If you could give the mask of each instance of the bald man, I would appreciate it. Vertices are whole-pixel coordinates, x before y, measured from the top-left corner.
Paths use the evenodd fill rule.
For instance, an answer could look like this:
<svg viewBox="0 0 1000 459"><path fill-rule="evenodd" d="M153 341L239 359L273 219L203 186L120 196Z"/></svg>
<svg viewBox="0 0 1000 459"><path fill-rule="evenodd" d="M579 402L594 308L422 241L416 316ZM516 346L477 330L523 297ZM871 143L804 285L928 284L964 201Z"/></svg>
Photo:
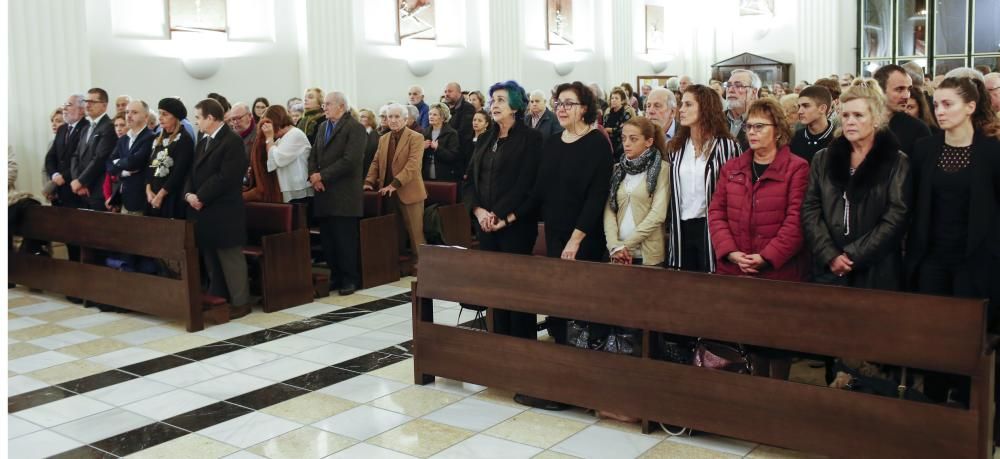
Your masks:
<svg viewBox="0 0 1000 459"><path fill-rule="evenodd" d="M147 126L147 121L149 117L149 108L146 102L139 100L133 100L127 104L125 113L128 130L127 134L118 139L115 149L111 157L111 174L119 177L121 205L121 214L142 216L145 212L147 203L145 192L145 170L148 166L154 134ZM115 192L107 200L106 205L109 209L112 205L111 201L114 197Z"/></svg>
<svg viewBox="0 0 1000 459"><path fill-rule="evenodd" d="M462 159L462 169L463 171L472 153L473 145L472 140L473 136L472 119L475 113L474 107L466 101L462 94L461 86L456 82L451 82L446 85L444 92L444 98L451 111L451 117L448 124L459 133L460 152Z"/></svg>

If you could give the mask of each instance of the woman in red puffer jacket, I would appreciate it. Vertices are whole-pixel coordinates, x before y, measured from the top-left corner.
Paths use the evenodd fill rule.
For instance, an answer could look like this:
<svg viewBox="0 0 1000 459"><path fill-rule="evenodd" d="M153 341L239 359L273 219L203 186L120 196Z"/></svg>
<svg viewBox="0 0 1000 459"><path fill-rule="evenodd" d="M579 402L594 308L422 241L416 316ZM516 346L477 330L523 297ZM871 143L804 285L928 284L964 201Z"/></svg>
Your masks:
<svg viewBox="0 0 1000 459"><path fill-rule="evenodd" d="M762 99L751 104L746 123L750 149L737 158L728 162L722 169L708 215L711 238L717 260L717 272L721 274L751 276L770 279L794 281L804 281L808 272L807 254L803 250L803 236L800 221L800 211L808 183L809 166L806 161L792 153L788 146L792 135L781 108L774 100Z"/></svg>

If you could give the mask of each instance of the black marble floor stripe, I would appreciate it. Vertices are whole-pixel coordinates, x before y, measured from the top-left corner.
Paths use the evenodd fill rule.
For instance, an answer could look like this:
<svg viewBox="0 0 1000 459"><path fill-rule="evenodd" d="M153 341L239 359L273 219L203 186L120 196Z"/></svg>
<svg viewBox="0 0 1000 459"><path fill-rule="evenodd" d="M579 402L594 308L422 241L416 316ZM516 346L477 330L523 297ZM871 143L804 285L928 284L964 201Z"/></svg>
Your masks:
<svg viewBox="0 0 1000 459"><path fill-rule="evenodd" d="M70 381L35 390L8 398L8 412L13 413L53 402L67 397L100 389L129 380L221 355L251 346L278 339L346 320L363 316L375 311L348 307L331 312L224 340L215 342L169 355L160 357ZM380 299L368 303L384 301Z"/></svg>
<svg viewBox="0 0 1000 459"><path fill-rule="evenodd" d="M278 383L172 417L168 419L137 428L125 433L95 442L89 446L100 452L108 452L120 456L128 455L236 418L361 375L361 373L338 367L341 365L350 366L352 361L375 361L371 371L412 357L374 351L366 355L327 367ZM72 457L92 457L90 456L68 456ZM75 451L79 450L87 451L78 447Z"/></svg>

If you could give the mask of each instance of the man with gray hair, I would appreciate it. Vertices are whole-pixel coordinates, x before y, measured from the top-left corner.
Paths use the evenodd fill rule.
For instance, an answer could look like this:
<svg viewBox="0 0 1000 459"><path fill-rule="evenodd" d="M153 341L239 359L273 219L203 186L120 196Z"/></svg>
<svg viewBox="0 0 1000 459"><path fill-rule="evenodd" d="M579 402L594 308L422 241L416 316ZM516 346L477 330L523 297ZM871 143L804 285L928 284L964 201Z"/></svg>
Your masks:
<svg viewBox="0 0 1000 459"><path fill-rule="evenodd" d="M419 109L415 106L408 103L405 107L407 111L407 127L416 132L423 133L423 128L420 124L420 116Z"/></svg>
<svg viewBox="0 0 1000 459"><path fill-rule="evenodd" d="M546 107L545 100L545 93L540 90L535 90L530 93L529 97L528 110L524 119L524 124L542 133L543 143L550 135L560 134L564 129L558 122L553 112Z"/></svg>
<svg viewBox="0 0 1000 459"><path fill-rule="evenodd" d="M994 72L985 75L985 87L991 98L992 110L1000 116L1000 73Z"/></svg>
<svg viewBox="0 0 1000 459"><path fill-rule="evenodd" d="M364 190L376 190L384 197L385 203L383 209L385 214L395 213L400 217L399 240L401 254L405 249L405 243L409 239L414 262L414 276L418 254L418 247L424 243L423 224L424 201L427 196L422 177L422 170L424 147L424 136L406 127L406 108L394 102L387 107L387 119L390 132L380 138L376 154L364 182Z"/></svg>
<svg viewBox="0 0 1000 459"><path fill-rule="evenodd" d="M743 152L750 148L745 126L747 111L751 103L758 98L759 91L762 85L761 79L755 72L745 69L737 69L732 72L726 86L726 98L729 109L725 112L730 125L730 132L738 142Z"/></svg>
<svg viewBox="0 0 1000 459"><path fill-rule="evenodd" d="M645 111L645 107L647 98L652 89L652 86L648 84L643 84L640 89L639 102L639 106L642 111Z"/></svg>
<svg viewBox="0 0 1000 459"><path fill-rule="evenodd" d="M235 103L226 115L225 121L232 129L236 133L241 137L248 159L250 156L252 148L256 139L256 130L255 122L248 105L242 102Z"/></svg>
<svg viewBox="0 0 1000 459"><path fill-rule="evenodd" d="M308 158L309 180L315 192L313 200L313 214L319 222L323 253L330 272L330 291L338 290L340 295L352 295L360 283L360 274L358 270L359 236L359 222L363 209L362 183L364 175L363 164L368 135L363 125L352 117L347 97L340 90L326 93L323 108L326 119L318 126L316 140Z"/></svg>
<svg viewBox="0 0 1000 459"><path fill-rule="evenodd" d="M127 106L131 101L130 96L126 95L120 95L115 99L116 114L123 114L127 111Z"/></svg>
<svg viewBox="0 0 1000 459"><path fill-rule="evenodd" d="M426 129L429 125L429 107L424 100L424 92L422 87L416 85L411 87L410 86L408 93L409 103L417 108L419 112L418 122L421 129Z"/></svg>
<svg viewBox="0 0 1000 459"><path fill-rule="evenodd" d="M45 172L55 186L55 198L52 202L54 206L73 208L84 207L81 198L71 190L70 183L72 176L72 158L84 132L88 130L89 122L84 116L85 104L85 97L82 93L69 96L63 107L63 115L65 123L58 128L53 141L45 157ZM67 245L69 259L73 261L79 261L80 256L79 246Z"/></svg>
<svg viewBox="0 0 1000 459"><path fill-rule="evenodd" d="M673 92L665 88L657 88L650 91L646 99L646 111L645 116L653 123L661 128L665 136L666 141L671 140L676 130L675 116L677 112L677 102Z"/></svg>
<svg viewBox="0 0 1000 459"><path fill-rule="evenodd" d="M679 92L683 93L690 85L694 84L691 77L686 75L680 76L678 81L679 87Z"/></svg>

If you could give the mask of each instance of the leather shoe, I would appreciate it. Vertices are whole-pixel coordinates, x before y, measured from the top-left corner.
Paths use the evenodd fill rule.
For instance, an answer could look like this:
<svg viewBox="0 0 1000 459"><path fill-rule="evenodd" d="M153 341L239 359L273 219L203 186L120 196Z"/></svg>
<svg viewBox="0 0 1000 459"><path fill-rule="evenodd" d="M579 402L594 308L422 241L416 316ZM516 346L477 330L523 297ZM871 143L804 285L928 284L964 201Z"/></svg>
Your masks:
<svg viewBox="0 0 1000 459"><path fill-rule="evenodd" d="M83 304L84 300L80 298L70 296L66 296L66 300L74 304Z"/></svg>
<svg viewBox="0 0 1000 459"><path fill-rule="evenodd" d="M251 312L251 308L248 304L243 306L230 306L229 312L229 316L230 320L237 319L243 317L247 315Z"/></svg>
<svg viewBox="0 0 1000 459"><path fill-rule="evenodd" d="M342 296L346 296L355 293L356 289L355 285L351 284L346 284L343 288L339 289L338 293Z"/></svg>
<svg viewBox="0 0 1000 459"><path fill-rule="evenodd" d="M530 396L523 394L515 394L514 401L522 405L538 408L550 411L562 411L570 408L570 405L555 401L547 400Z"/></svg>

